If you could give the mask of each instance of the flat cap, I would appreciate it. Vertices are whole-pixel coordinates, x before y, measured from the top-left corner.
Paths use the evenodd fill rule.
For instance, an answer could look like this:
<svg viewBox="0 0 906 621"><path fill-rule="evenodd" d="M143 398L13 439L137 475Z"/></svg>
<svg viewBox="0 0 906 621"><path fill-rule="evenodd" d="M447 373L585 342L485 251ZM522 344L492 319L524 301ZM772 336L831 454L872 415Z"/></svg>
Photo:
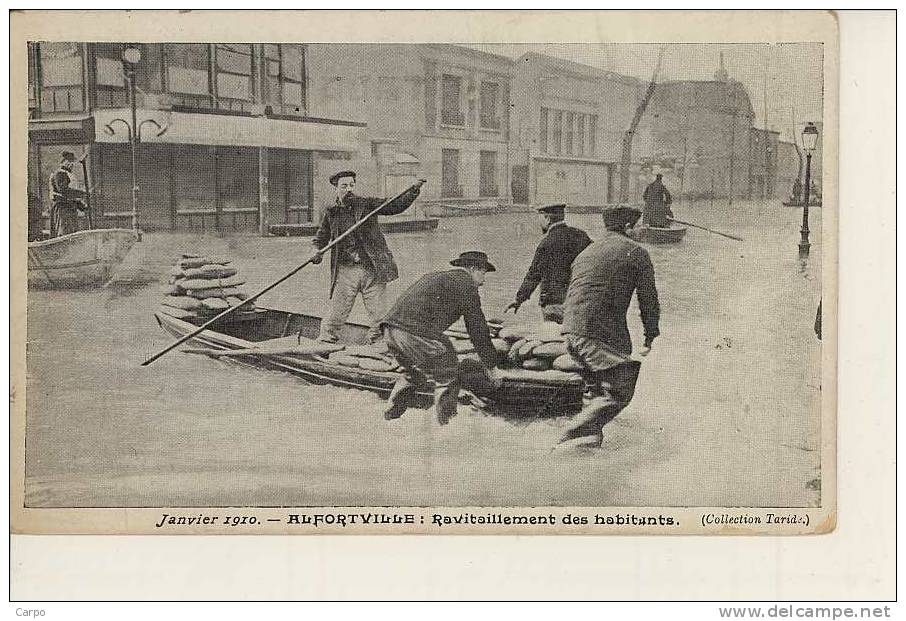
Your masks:
<svg viewBox="0 0 906 621"><path fill-rule="evenodd" d="M547 214L563 214L567 204L552 204L535 208L537 212Z"/></svg>
<svg viewBox="0 0 906 621"><path fill-rule="evenodd" d="M339 179L346 177L352 177L354 180L356 177L356 172L349 170L340 171L332 175L329 179L331 185L337 186Z"/></svg>

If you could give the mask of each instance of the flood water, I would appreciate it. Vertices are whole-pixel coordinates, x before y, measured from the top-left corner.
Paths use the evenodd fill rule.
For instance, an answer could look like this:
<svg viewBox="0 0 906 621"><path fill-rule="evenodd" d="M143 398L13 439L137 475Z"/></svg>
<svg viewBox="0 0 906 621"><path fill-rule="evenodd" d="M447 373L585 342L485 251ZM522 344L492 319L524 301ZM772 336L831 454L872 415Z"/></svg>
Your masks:
<svg viewBox="0 0 906 621"><path fill-rule="evenodd" d="M205 357L173 351L147 368L139 363L172 341L152 319L168 270L183 251L230 257L254 293L309 256L309 239L145 234L106 288L78 291L31 291L28 300L26 502L27 507L408 505L459 506L517 505L628 506L816 506L820 500L820 345L812 330L820 293L821 209L811 209L812 249L807 263L796 258L801 211L775 202L700 203L675 206L677 217L744 237L741 243L691 228L680 245L650 247L662 309L661 334L643 365L634 402L606 427L601 450L548 453L564 420L507 421L482 415L463 405L450 426L439 427L428 410L410 410L400 421L384 422L381 399L368 393L325 386L309 386L288 375L239 367ZM427 270L441 269L463 249L484 249L499 269L488 277L482 295L487 316L498 316L514 295L541 235L532 213L444 219L436 232L388 235L402 275L388 290L391 300ZM259 305L324 314L328 279L326 263L308 267L259 301ZM596 239L604 230L600 216L567 216ZM641 323L634 305L628 319L636 348L641 342ZM519 317L540 317L535 297L521 309ZM359 301L352 319L364 320Z"/></svg>

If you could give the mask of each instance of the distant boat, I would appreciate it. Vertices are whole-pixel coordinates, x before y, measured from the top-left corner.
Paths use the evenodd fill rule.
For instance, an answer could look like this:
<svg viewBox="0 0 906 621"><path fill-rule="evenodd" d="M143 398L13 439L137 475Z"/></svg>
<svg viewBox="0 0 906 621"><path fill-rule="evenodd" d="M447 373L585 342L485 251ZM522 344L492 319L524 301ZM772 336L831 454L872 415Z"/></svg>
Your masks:
<svg viewBox="0 0 906 621"><path fill-rule="evenodd" d="M637 226L626 231L627 236L641 243L666 244L671 243L677 243L682 240L688 228L671 222L668 227L656 227L645 225Z"/></svg>
<svg viewBox="0 0 906 621"><path fill-rule="evenodd" d="M88 229L46 240L28 243L28 284L30 288L58 289L100 286L109 281L113 271L123 260L138 238L131 229Z"/></svg>
<svg viewBox="0 0 906 621"><path fill-rule="evenodd" d="M427 204L424 208L425 215L431 218L482 215L494 215L502 212L503 210L497 202L489 201L474 203L439 203Z"/></svg>
<svg viewBox="0 0 906 621"><path fill-rule="evenodd" d="M783 201L782 205L789 207L803 207L804 204L801 200L797 202L791 201ZM822 201L820 200L817 201L809 200L809 207L822 207Z"/></svg>

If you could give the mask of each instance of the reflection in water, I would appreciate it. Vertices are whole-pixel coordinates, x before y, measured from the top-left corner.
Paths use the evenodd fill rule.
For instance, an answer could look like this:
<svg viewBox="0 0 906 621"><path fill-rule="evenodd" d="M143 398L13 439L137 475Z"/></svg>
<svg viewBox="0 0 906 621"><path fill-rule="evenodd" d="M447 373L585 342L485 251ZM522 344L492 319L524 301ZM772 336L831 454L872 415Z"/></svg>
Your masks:
<svg viewBox="0 0 906 621"><path fill-rule="evenodd" d="M676 217L744 237L741 243L691 228L680 245L650 247L662 304L661 336L644 362L634 402L606 428L601 450L548 454L559 433L560 420L510 422L478 414L464 405L450 426L439 428L427 411L412 411L394 424L381 419L381 401L369 393L303 384L289 376L233 366L204 357L174 352L145 368L139 362L171 342L152 318L160 296L158 287L181 251L208 252L231 258L247 281L247 292L257 291L309 257L309 239L146 234L108 288L73 292L36 291L29 294L28 338L27 503L31 506L378 505L649 505L784 506L818 504L820 489L819 457L820 349L812 331L820 284L820 213L814 216L811 255L804 263L797 260L798 210L760 203L735 203L732 209L704 202L676 207ZM449 259L466 249L485 249L498 268L482 290L486 314L500 316L517 289L540 237L533 214L443 219L437 231L389 236L402 276L388 288L392 298L427 270L445 268ZM304 270L261 300L261 305L322 314L326 299L327 267ZM585 215L567 217L596 237L604 231L600 217ZM630 328L636 345L642 340L636 306L630 310ZM541 318L534 300L521 307L519 319ZM352 319L365 319L358 305Z"/></svg>

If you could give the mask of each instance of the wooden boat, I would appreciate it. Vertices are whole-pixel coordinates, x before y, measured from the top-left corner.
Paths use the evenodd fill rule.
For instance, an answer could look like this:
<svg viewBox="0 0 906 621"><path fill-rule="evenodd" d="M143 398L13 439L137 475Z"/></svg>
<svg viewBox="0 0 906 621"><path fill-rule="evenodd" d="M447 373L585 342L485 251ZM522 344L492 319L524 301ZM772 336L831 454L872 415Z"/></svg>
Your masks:
<svg viewBox="0 0 906 621"><path fill-rule="evenodd" d="M498 390L481 388L480 383L470 383L468 378L463 378L463 387L479 397L485 410L491 413L513 417L556 416L577 413L582 407L583 382L578 374L555 371L539 371L499 370L503 383ZM303 339L316 339L320 330L320 317L258 307L250 312L237 311L186 342L188 346L221 352L259 347L265 350L268 341L300 335ZM265 352L223 356L223 360L242 365L290 373L308 383L330 385L373 392L384 398L388 397L400 373L391 371L374 371L331 362L325 354L294 353L290 351L271 353ZM192 319L195 323L169 315L165 306L154 316L162 329L178 338L192 332L204 319ZM347 322L342 336L345 344L360 345L365 342L368 327ZM420 406L429 407L433 401L431 386L420 394ZM463 353L460 358L470 358L475 354Z"/></svg>
<svg viewBox="0 0 906 621"><path fill-rule="evenodd" d="M686 233L687 228L675 223L670 223L669 227L656 227L645 225L638 226L627 230L626 234L637 242L658 244L679 243Z"/></svg>
<svg viewBox="0 0 906 621"><path fill-rule="evenodd" d="M431 218L444 217L474 216L479 215L494 215L502 212L500 205L495 202L483 202L479 203L458 204L456 203L439 203L429 204L424 207L424 212L426 216Z"/></svg>
<svg viewBox="0 0 906 621"><path fill-rule="evenodd" d="M137 239L135 233L128 229L88 229L42 241L30 242L28 246L28 287L51 289L87 287L105 284L110 279L113 269L121 263Z"/></svg>
<svg viewBox="0 0 906 621"><path fill-rule="evenodd" d="M804 207L804 202L800 200L801 201L792 201L789 200L782 202L782 206L793 207ZM822 200L816 201L809 199L809 208L814 208L812 207L821 208L822 206Z"/></svg>

